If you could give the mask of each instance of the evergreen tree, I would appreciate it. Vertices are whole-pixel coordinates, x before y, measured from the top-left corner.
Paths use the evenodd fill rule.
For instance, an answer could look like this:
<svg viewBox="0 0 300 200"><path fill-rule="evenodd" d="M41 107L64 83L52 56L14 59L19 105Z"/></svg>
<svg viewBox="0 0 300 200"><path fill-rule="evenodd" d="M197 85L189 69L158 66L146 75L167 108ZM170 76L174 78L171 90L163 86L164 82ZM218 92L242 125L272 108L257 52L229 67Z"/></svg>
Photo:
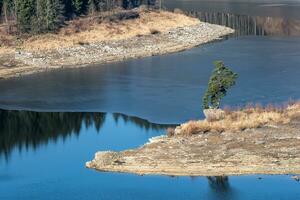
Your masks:
<svg viewBox="0 0 300 200"><path fill-rule="evenodd" d="M75 14L78 16L83 13L80 12L82 12L83 6L83 2L84 4L83 0L72 0L72 5L74 9Z"/></svg>
<svg viewBox="0 0 300 200"><path fill-rule="evenodd" d="M58 29L61 24L63 21L63 14L62 16L63 10L63 5L62 5L60 0L47 0L46 13L46 24L47 30L52 31Z"/></svg>
<svg viewBox="0 0 300 200"><path fill-rule="evenodd" d="M74 13L74 11L72 3L73 0L63 0L64 12L64 14L65 18L70 19L73 17Z"/></svg>
<svg viewBox="0 0 300 200"><path fill-rule="evenodd" d="M46 24L46 16L47 0L36 0L36 15L32 21L32 30L34 33L38 33L43 32L47 29Z"/></svg>
<svg viewBox="0 0 300 200"><path fill-rule="evenodd" d="M7 22L15 16L15 8L14 1L12 0L0 0L0 16L4 22Z"/></svg>
<svg viewBox="0 0 300 200"><path fill-rule="evenodd" d="M215 68L211 76L208 84L208 88L203 98L203 108L206 109L210 108L217 109L219 108L220 102L223 97L227 95L227 90L234 85L238 76L238 75L231 70L227 67L226 67L222 61L215 61Z"/></svg>
<svg viewBox="0 0 300 200"><path fill-rule="evenodd" d="M88 3L88 13L92 15L93 15L98 11L97 6L97 2L94 0L89 0Z"/></svg>
<svg viewBox="0 0 300 200"><path fill-rule="evenodd" d="M42 33L50 31L54 31L57 30L62 23L63 21L63 8L61 3L60 0L36 0L37 4L36 5L36 14L32 21L32 32L35 33Z"/></svg>
<svg viewBox="0 0 300 200"><path fill-rule="evenodd" d="M123 8L130 8L138 6L147 1L147 5L156 0L0 0L0 22L8 22L13 20L17 23L17 27L20 32L26 33L31 32L38 33L57 30L62 23L64 19L71 19L75 16L78 16L88 14L94 14L97 12L101 12L111 10L118 6L123 6ZM13 27L14 23L11 23Z"/></svg>
<svg viewBox="0 0 300 200"><path fill-rule="evenodd" d="M3 4L3 0L0 0L0 16L2 16L3 12L4 9L2 8L4 7Z"/></svg>
<svg viewBox="0 0 300 200"><path fill-rule="evenodd" d="M29 32L31 29L31 22L35 14L35 0L17 0L17 21L19 28L20 31L23 32Z"/></svg>

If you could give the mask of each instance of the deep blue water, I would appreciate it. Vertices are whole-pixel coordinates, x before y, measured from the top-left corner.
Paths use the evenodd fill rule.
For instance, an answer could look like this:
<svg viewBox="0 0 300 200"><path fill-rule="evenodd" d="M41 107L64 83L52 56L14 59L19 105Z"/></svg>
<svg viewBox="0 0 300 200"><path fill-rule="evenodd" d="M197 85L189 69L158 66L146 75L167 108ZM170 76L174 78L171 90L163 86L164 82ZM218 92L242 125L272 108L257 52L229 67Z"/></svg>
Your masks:
<svg viewBox="0 0 300 200"><path fill-rule="evenodd" d="M163 134L169 125L161 125L180 123L190 119L202 118L201 101L209 76L213 68L212 61L222 60L240 75L237 84L224 100L223 105L239 106L251 102L264 104L271 103L282 103L290 99L300 99L300 37L274 36L245 36L230 38L221 42L212 43L186 51L169 55L160 56L80 69L68 69L38 74L7 80L0 80L0 108L11 110L30 110L28 111L14 111L0 110L0 200L59 199L75 199L132 200L136 199L193 200L292 200L300 199L300 183L291 179L290 175L278 176L255 175L251 176L229 177L226 182L211 181L206 177L139 176L130 174L104 173L84 168L85 162L91 160L98 150L121 150L138 147L146 142L151 137ZM165 0L168 8L180 7L185 10L193 10L205 12L226 12L245 15L279 17L291 19L300 19L299 9L299 1L227 1Z"/></svg>
<svg viewBox="0 0 300 200"><path fill-rule="evenodd" d="M205 177L178 177L156 176L141 176L129 174L109 173L103 173L84 168L85 162L93 158L94 153L99 150L122 150L139 146L147 141L151 137L163 134L165 128L155 124L151 124L137 118L131 118L124 115L96 114L92 117L83 113L74 115L66 113L54 113L40 114L28 112L13 112L1 111L1 121L11 125L19 124L20 128L18 133L16 126L1 126L0 143L1 141L0 156L0 199L5 200L64 199L103 199L108 200L125 199L129 200L152 199L177 200L181 199L234 200L238 199L251 200L278 199L282 200L299 199L300 195L300 183L295 181L288 176L253 176L231 177L225 183L211 182ZM20 136L26 133L37 134L35 138L28 138ZM48 117L48 122L43 120ZM6 150L6 156L2 155ZM7 144L5 149L3 143ZM57 118L58 114L62 118ZM257 177L262 177L261 181Z"/></svg>

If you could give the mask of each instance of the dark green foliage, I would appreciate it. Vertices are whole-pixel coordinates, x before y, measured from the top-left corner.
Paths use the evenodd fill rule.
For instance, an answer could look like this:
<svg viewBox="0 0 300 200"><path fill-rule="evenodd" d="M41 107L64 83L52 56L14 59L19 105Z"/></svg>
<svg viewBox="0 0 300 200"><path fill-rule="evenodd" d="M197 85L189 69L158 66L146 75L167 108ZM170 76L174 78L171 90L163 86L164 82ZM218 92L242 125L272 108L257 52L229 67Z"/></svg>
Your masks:
<svg viewBox="0 0 300 200"><path fill-rule="evenodd" d="M46 144L50 141L56 141L60 138L65 138L74 134L78 135L79 134L83 124L87 127L94 125L99 132L105 120L105 113L44 113L20 111L8 111L0 110L0 157L3 156L8 157L10 153L15 147L19 147L20 150L25 147L27 148L30 146L35 148L42 144Z"/></svg>
<svg viewBox="0 0 300 200"><path fill-rule="evenodd" d="M209 81L207 90L203 98L203 107L204 109L213 108L219 108L220 102L223 97L227 95L227 90L234 85L238 76L238 75L231 70L227 67L226 67L222 61L216 61L214 62L215 68L211 76Z"/></svg>
<svg viewBox="0 0 300 200"><path fill-rule="evenodd" d="M36 0L37 5L36 3L35 15L33 18L31 25L31 32L36 33L43 33L56 30L60 27L62 23L64 18L63 15L63 8L62 4L60 0Z"/></svg>
<svg viewBox="0 0 300 200"><path fill-rule="evenodd" d="M47 1L46 12L46 23L45 30L47 30L51 31L55 30L62 24L63 20L63 15L62 17L63 11L63 5L62 5L60 0L49 0Z"/></svg>
<svg viewBox="0 0 300 200"><path fill-rule="evenodd" d="M82 0L72 0L72 5L74 9L74 11L76 15L80 15L82 12L84 4L83 5L84 1Z"/></svg>
<svg viewBox="0 0 300 200"><path fill-rule="evenodd" d="M31 24L33 19L35 15L35 0L18 0L17 3L17 17L18 27L21 32L29 32L31 29Z"/></svg>
<svg viewBox="0 0 300 200"><path fill-rule="evenodd" d="M106 113L82 113L46 112L38 113L40 112L18 111L8 111L0 109L0 157L3 156L8 159L12 149L19 148L20 152L24 148L28 148L30 147L34 149L43 144L46 144L50 141L56 141L61 138L64 139L72 135L80 135L80 130L84 127L88 128L94 126L99 133L106 118ZM126 123L133 123L143 129L164 130L171 125L164 125L152 124L147 121L135 117L131 117L121 114L114 114L113 116L116 122L120 120Z"/></svg>
<svg viewBox="0 0 300 200"><path fill-rule="evenodd" d="M2 10L3 6L3 0L0 0L0 17L2 15L3 9Z"/></svg>
<svg viewBox="0 0 300 200"><path fill-rule="evenodd" d="M89 0L88 3L88 12L91 14L93 14L97 12L107 11L112 9L116 7L118 4L117 5L116 0L109 0L111 1L103 0Z"/></svg>
<svg viewBox="0 0 300 200"><path fill-rule="evenodd" d="M109 11L117 7L129 8L136 7L146 2L147 5L153 4L153 0L93 0L0 0L0 23L5 22L12 21L17 22L17 27L19 32L24 33L42 33L57 30L63 23L65 19L71 19L77 16L79 16L98 13L98 12Z"/></svg>

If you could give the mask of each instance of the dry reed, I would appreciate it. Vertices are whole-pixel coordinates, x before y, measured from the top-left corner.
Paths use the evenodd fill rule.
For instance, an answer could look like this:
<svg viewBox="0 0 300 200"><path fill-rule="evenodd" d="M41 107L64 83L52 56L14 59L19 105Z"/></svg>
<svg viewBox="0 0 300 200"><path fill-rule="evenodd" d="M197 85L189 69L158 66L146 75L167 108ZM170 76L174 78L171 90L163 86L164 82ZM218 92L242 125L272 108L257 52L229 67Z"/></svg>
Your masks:
<svg viewBox="0 0 300 200"><path fill-rule="evenodd" d="M238 131L242 131L246 129L251 129L258 128L269 125L274 125L287 124L292 120L296 118L300 117L300 102L296 102L294 103L290 103L286 106L275 106L270 104L264 107L258 104L254 106L250 104L244 108L240 109L233 109L228 107L224 108L225 113L224 118L218 121L214 121L210 122L206 120L192 121L185 123L180 126L180 135L189 135L201 133L211 132L215 132L220 133L226 131L231 131L235 132Z"/></svg>

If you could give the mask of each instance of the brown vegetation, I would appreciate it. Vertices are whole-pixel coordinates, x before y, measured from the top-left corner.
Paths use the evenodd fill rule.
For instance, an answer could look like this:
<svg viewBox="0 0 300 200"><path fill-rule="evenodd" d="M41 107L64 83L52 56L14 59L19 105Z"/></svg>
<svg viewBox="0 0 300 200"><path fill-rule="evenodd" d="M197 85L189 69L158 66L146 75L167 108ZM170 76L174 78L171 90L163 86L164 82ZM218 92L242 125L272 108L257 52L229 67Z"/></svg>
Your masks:
<svg viewBox="0 0 300 200"><path fill-rule="evenodd" d="M231 132L217 133L197 134L186 137L172 137L162 136L153 138L146 144L136 149L131 149L119 152L105 151L97 152L93 160L86 163L86 167L103 171L132 173L143 174L156 174L176 176L220 176L252 174L300 174L300 131L299 133L300 124L299 117L287 124L261 128L257 129L248 129L242 132Z"/></svg>
<svg viewBox="0 0 300 200"><path fill-rule="evenodd" d="M287 106L279 106L269 105L265 107L258 105L254 106L250 105L242 109L237 109L225 108L224 111L225 111L224 118L220 120L210 122L206 120L190 121L178 127L179 131L174 131L180 135L191 135L201 133L211 132L215 132L220 133L226 131L234 131L232 132L241 131L248 129L259 128L265 126L275 126L279 124L286 124L295 118L300 116L300 101L295 103L291 103Z"/></svg>
<svg viewBox="0 0 300 200"><path fill-rule="evenodd" d="M0 53L4 52L8 49L13 49L18 48L31 51L44 51L53 50L59 48L63 48L92 43L106 41L127 39L135 36L162 33L174 28L195 25L199 23L198 19L189 17L182 14L178 14L165 11L155 11L143 10L136 14L132 14L128 17L127 15L113 13L108 16L93 16L81 18L67 22L66 26L60 29L59 33L52 33L32 36L28 38L23 38L17 42L17 36L9 36L1 30L0 33Z"/></svg>

